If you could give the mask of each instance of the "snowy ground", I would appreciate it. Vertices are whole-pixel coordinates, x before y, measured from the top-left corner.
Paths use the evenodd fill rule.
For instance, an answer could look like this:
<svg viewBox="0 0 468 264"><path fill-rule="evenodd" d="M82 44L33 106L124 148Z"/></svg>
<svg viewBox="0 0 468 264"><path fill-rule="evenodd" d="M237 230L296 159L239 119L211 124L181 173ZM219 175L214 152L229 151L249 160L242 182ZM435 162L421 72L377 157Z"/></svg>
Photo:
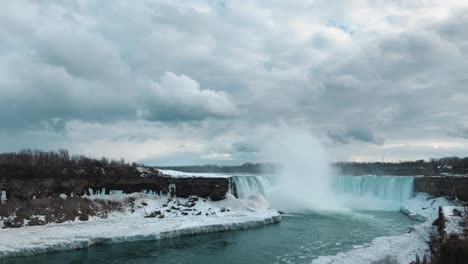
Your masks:
<svg viewBox="0 0 468 264"><path fill-rule="evenodd" d="M378 260L387 255L394 256L398 259L400 263L409 263L415 260L415 254L422 256L427 252L427 245L425 242L433 229L432 223L438 216L438 210L439 206L453 205L457 203L443 197L431 198L426 194L421 193L414 198L405 202L402 206L401 211L414 219L422 222L412 228L411 232L401 235L381 237L375 239L369 244L364 246L347 252L343 252L333 256L322 256L312 261L313 264L352 264L369 263Z"/></svg>
<svg viewBox="0 0 468 264"><path fill-rule="evenodd" d="M197 177L210 178L228 178L232 176L233 175L218 173L194 173L190 172L190 173L172 170L167 170L157 169L163 174L168 175L172 177L187 177L192 178Z"/></svg>
<svg viewBox="0 0 468 264"><path fill-rule="evenodd" d="M464 206L442 206L442 212L444 216L445 220L445 227L444 229L445 237L456 236L463 239L464 235L466 226L465 218L467 213Z"/></svg>
<svg viewBox="0 0 468 264"><path fill-rule="evenodd" d="M104 243L114 243L141 240L154 240L172 237L247 228L279 222L281 218L276 210L269 209L269 204L260 196L255 196L248 199L237 199L230 195L224 200L215 202L193 197L188 199L172 199L164 197L142 194L131 194L129 195L102 196L88 197L92 199L107 199L113 201L128 201L129 197L133 201L131 207L126 207L124 212L114 212L105 219L96 217L84 222L78 221L60 224L52 224L44 226L36 226L17 228L0 229L0 257L29 255L82 248Z"/></svg>

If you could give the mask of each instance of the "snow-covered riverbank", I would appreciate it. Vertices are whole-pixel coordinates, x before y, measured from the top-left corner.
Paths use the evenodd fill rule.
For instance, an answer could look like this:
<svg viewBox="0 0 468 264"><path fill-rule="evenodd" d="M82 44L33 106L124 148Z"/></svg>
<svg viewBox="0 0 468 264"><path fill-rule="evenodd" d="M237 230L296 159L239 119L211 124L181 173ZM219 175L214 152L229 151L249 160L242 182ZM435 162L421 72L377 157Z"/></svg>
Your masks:
<svg viewBox="0 0 468 264"><path fill-rule="evenodd" d="M107 199L111 201L122 201L132 199L132 207L126 207L124 212L112 212L105 219L96 217L92 218L88 221L80 221L58 224L51 224L43 226L32 226L28 227L0 229L0 257L29 255L82 248L104 243L116 243L141 240L154 240L179 236L250 228L279 222L282 218L277 211L269 208L269 204L260 196L251 197L247 199L237 199L229 194L225 200L215 202L197 198L181 199L139 194L115 196L101 196L91 197L91 199Z"/></svg>
<svg viewBox="0 0 468 264"><path fill-rule="evenodd" d="M322 256L312 261L313 264L345 264L368 263L378 260L387 255L395 257L401 263L409 263L415 260L416 253L420 256L426 255L428 248L427 241L431 232L436 228L432 226L433 221L438 217L438 212L439 206L456 205L456 202L449 200L444 197L432 198L426 194L421 193L412 199L407 201L402 206L400 211L415 220L421 221L421 223L416 225L405 234L393 236L380 237L375 239L369 244L363 246L347 252L343 252L333 256Z"/></svg>

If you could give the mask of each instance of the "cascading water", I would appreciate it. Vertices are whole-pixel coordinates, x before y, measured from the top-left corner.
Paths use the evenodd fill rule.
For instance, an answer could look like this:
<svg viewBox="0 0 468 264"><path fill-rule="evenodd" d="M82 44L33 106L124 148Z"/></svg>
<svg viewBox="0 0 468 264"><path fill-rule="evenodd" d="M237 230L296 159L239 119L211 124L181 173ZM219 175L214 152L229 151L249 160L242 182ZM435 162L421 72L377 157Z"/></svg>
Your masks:
<svg viewBox="0 0 468 264"><path fill-rule="evenodd" d="M413 197L413 187L414 177L406 176L339 176L335 178L334 191L340 202L345 207L360 210L398 210L403 202Z"/></svg>
<svg viewBox="0 0 468 264"><path fill-rule="evenodd" d="M413 185L414 177L406 176L336 176L331 188L335 198L343 208L363 210L398 210L402 202L413 197ZM273 183L272 176L260 175L248 175L244 176L232 176L232 180L236 186L237 193L239 198L245 198L253 195L260 194L268 199L274 198L276 192L281 189Z"/></svg>
<svg viewBox="0 0 468 264"><path fill-rule="evenodd" d="M258 175L244 175L242 176L232 176L232 180L236 187L238 198L246 198L252 195L260 194L265 197L271 186L270 179L268 176Z"/></svg>
<svg viewBox="0 0 468 264"><path fill-rule="evenodd" d="M336 179L335 190L337 194L349 194L353 196L373 198L389 201L401 202L413 198L413 185L414 177L404 176L338 176Z"/></svg>

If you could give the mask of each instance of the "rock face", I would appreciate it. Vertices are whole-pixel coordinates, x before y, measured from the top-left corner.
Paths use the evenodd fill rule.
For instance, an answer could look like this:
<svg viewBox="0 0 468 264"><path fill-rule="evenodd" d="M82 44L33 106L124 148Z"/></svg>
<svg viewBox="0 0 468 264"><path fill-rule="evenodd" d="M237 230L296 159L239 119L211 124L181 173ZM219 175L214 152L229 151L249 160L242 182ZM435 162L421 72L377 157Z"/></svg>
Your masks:
<svg viewBox="0 0 468 264"><path fill-rule="evenodd" d="M89 201L85 196L95 194L127 194L140 192L186 198L193 196L210 199L216 201L224 199L229 190L230 178L172 177L162 174L154 168L120 167L93 167L83 168L32 166L0 166L0 217L3 227L19 227L25 225L40 225L48 223L61 223L67 221L81 220L86 221L91 216L105 217L108 213L122 210L122 204L98 200ZM153 216L163 218L164 214Z"/></svg>
<svg viewBox="0 0 468 264"><path fill-rule="evenodd" d="M61 223L69 221L87 221L92 216L97 216L105 219L109 213L123 210L123 205L117 202L100 200L90 200L78 197L69 197L65 198L55 197L50 198L42 198L30 200L21 200L12 199L7 201L0 206L0 227L9 228L21 227L25 225L31 226L48 224L49 223Z"/></svg>
<svg viewBox="0 0 468 264"><path fill-rule="evenodd" d="M229 189L230 181L228 178L176 178L161 174L157 170L149 168L142 172L135 168L130 167L118 168L107 167L97 168L66 168L62 167L56 168L38 168L20 167L0 168L0 191L3 195L2 201L13 199L20 200L27 200L51 197L58 197L62 194L69 196L81 196L98 191L104 194L108 194L112 191L120 191L124 193L129 193L145 191L161 194L186 198L190 196L196 196L210 199L215 201L224 199Z"/></svg>
<svg viewBox="0 0 468 264"><path fill-rule="evenodd" d="M439 232L442 239L447 239L454 236L458 237L460 239L465 239L465 237L467 230L468 213L467 209L463 206L441 206L439 209L439 215L438 222Z"/></svg>
<svg viewBox="0 0 468 264"><path fill-rule="evenodd" d="M464 201L468 201L468 177L456 176L419 176L414 178L414 192L423 192L428 193L435 196L444 196L455 197L459 199Z"/></svg>

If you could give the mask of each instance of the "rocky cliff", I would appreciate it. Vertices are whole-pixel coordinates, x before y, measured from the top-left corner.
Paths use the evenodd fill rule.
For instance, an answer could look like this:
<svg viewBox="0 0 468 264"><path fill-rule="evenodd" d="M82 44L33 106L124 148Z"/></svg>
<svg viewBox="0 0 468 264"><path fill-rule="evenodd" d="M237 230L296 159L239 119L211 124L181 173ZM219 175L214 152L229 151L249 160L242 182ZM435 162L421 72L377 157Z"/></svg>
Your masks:
<svg viewBox="0 0 468 264"><path fill-rule="evenodd" d="M414 178L414 192L423 192L428 193L435 196L447 196L460 199L464 201L468 201L468 177L464 176L418 176Z"/></svg>
<svg viewBox="0 0 468 264"><path fill-rule="evenodd" d="M42 167L9 166L0 168L0 190L6 194L6 199L29 200L34 198L57 197L62 194L69 196L78 196L89 195L93 192L100 192L103 194L108 194L113 191L119 191L125 193L129 193L145 191L185 198L191 196L196 196L206 198L213 200L220 200L224 198L229 189L229 178L212 178L172 177L159 173L155 168L117 167L79 168L57 167L52 168Z"/></svg>
<svg viewBox="0 0 468 264"><path fill-rule="evenodd" d="M134 167L130 166L110 167L20 166L0 166L0 227L19 227L25 225L40 225L54 222L59 223L67 221L81 220L85 221L91 216L106 217L108 213L122 210L122 204L132 206L133 200L125 201L121 204L97 199L88 199L87 195L100 194L127 194L140 192L185 198L195 196L216 201L224 199L229 189L230 179L221 177L217 178L185 177L173 177L160 173L157 169L148 167Z"/></svg>

